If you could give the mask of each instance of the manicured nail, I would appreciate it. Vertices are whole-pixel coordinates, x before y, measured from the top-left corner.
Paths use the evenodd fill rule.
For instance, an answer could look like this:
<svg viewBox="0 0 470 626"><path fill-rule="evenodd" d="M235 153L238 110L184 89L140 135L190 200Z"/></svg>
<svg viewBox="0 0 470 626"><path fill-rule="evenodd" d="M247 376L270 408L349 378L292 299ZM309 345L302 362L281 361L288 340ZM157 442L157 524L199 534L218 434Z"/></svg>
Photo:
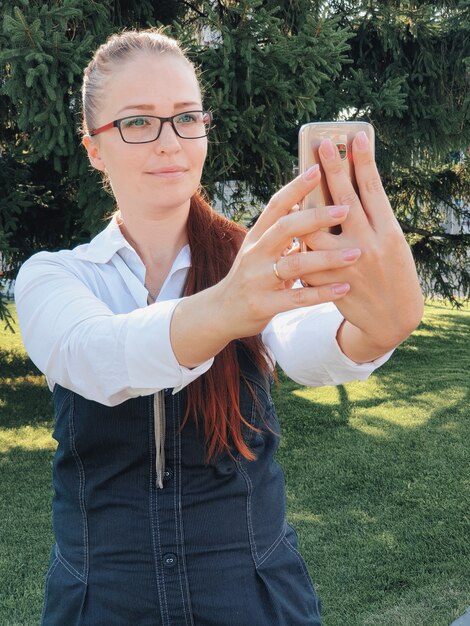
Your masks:
<svg viewBox="0 0 470 626"><path fill-rule="evenodd" d="M308 181L313 179L316 175L319 170L319 164L316 164L312 166L304 173L304 179Z"/></svg>
<svg viewBox="0 0 470 626"><path fill-rule="evenodd" d="M332 142L329 138L322 140L322 142L320 148L322 154L325 159L328 160L334 159L336 155L336 151L335 147Z"/></svg>
<svg viewBox="0 0 470 626"><path fill-rule="evenodd" d="M341 256L344 261L353 261L358 258L362 251L358 248L352 248L350 249L343 249L341 252Z"/></svg>
<svg viewBox="0 0 470 626"><path fill-rule="evenodd" d="M364 152L368 150L369 146L369 140L365 132L361 131L357 133L356 138L356 144L359 150Z"/></svg>
<svg viewBox="0 0 470 626"><path fill-rule="evenodd" d="M342 217L347 214L349 210L349 206L347 205L339 205L337 206L333 206L329 208L328 207L328 211L329 215L335 218L339 218Z"/></svg>
<svg viewBox="0 0 470 626"><path fill-rule="evenodd" d="M336 284L332 284L332 290L334 294L339 295L346 293L350 289L350 285L347 283L340 283Z"/></svg>

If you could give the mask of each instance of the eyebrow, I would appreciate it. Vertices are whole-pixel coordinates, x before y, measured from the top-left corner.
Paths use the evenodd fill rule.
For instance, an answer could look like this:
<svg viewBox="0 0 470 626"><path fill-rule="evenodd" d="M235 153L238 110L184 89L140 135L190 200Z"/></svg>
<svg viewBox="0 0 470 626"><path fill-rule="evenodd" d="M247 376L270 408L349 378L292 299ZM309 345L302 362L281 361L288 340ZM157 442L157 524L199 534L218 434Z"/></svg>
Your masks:
<svg viewBox="0 0 470 626"><path fill-rule="evenodd" d="M132 105L127 105L119 110L116 114L117 115L123 111L130 109L145 110L149 110L156 111L156 106L149 104L130 104ZM201 106L199 102L192 101L188 102L180 102L174 103L174 108L180 108L188 106L195 106L199 107Z"/></svg>

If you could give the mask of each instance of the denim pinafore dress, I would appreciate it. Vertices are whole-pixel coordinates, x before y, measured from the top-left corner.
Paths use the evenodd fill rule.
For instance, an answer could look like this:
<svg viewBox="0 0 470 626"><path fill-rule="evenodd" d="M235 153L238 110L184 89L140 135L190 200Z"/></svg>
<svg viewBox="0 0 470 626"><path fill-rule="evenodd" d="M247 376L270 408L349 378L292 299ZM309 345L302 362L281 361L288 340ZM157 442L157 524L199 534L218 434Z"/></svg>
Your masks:
<svg viewBox="0 0 470 626"><path fill-rule="evenodd" d="M55 384L53 395L55 414L54 438L59 442L53 464L53 523L55 540L46 577L42 626L318 626L320 622L318 601L303 559L298 553L295 533L285 520L285 490L282 470L273 458L279 443L279 426L267 383L243 350L239 347L239 362L243 374L240 385L240 405L244 418L263 432L247 429L245 438L258 459L250 462L237 453L233 459L226 453L210 464L204 462L203 430L190 418L184 428L180 430L186 407L186 391L173 395L169 389L165 394L166 426L165 451L166 463L162 490L156 484L153 396L138 397L113 407L103 406ZM254 391L255 399L243 377Z"/></svg>

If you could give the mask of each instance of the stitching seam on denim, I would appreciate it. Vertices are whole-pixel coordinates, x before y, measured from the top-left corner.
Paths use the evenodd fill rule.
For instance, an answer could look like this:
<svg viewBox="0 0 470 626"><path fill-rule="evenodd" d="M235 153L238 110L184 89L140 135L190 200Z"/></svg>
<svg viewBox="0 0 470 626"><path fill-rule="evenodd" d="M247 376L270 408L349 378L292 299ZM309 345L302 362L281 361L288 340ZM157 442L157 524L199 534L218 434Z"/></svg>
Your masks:
<svg viewBox="0 0 470 626"><path fill-rule="evenodd" d="M270 393L266 390L255 377L243 372L243 374L244 378L259 389L265 397L267 401L268 400L269 400Z"/></svg>
<svg viewBox="0 0 470 626"><path fill-rule="evenodd" d="M82 583L87 584L86 578L77 571L63 556L60 551L58 547L56 549L57 557L65 569Z"/></svg>
<svg viewBox="0 0 470 626"><path fill-rule="evenodd" d="M247 522L250 545L253 560L256 566L258 559L256 545L252 523L251 506L252 483L248 474L242 466L243 458L241 454L238 454L236 463L244 479L247 486ZM257 412L255 410L255 403L252 398L251 409L251 418L250 423L256 427ZM246 444L249 445L254 430L250 429Z"/></svg>
<svg viewBox="0 0 470 626"><path fill-rule="evenodd" d="M67 393L66 393L57 409L56 414L56 416L61 412L64 405L67 400L72 396L72 392L68 390L67 389ZM57 384L56 383L55 388L58 388Z"/></svg>
<svg viewBox="0 0 470 626"><path fill-rule="evenodd" d="M247 485L247 519L250 544L251 549L256 566L261 565L275 549L282 540L285 535L285 529L283 527L280 533L272 543L268 547L263 554L259 555L257 550L254 530L252 520L252 497L253 487L252 482L248 474L242 465L243 459L241 455L239 454L236 462L240 472L244 478ZM252 410L251 423L257 428L258 413L255 409L255 404L253 400L252 405ZM247 441L248 445L252 436L253 430L251 428Z"/></svg>
<svg viewBox="0 0 470 626"><path fill-rule="evenodd" d="M182 564L178 563L180 588L181 590L186 625L189 617L189 626L194 626L192 611L189 594L189 585L187 577L185 556L182 513L181 498L182 481L181 476L182 472L181 465L181 434L179 431L179 426L181 413L180 400L180 396L178 393L176 399L177 409L177 420L175 417L174 401L172 410L173 424L173 447L175 456L174 479L174 498L175 526L177 547L179 539L180 560ZM186 584L186 596L183 587L181 573L184 575ZM178 446L178 457L176 458L177 444ZM176 481L176 470L179 478Z"/></svg>
<svg viewBox="0 0 470 626"><path fill-rule="evenodd" d="M251 503L252 483L247 473L242 466L242 462L239 454L236 462L240 472L244 478L245 482L247 486L247 522L250 545L251 550L252 554L255 564L256 564L258 560L258 556L254 539L254 533L252 525L251 508Z"/></svg>
<svg viewBox="0 0 470 626"><path fill-rule="evenodd" d="M269 548L268 546L268 548L259 559L258 564L258 566L265 562L270 555L274 552L277 547L283 540L285 536L285 530L283 529L280 534L273 542Z"/></svg>
<svg viewBox="0 0 470 626"><path fill-rule="evenodd" d="M158 598L159 598L159 605L162 621L165 622L165 617L162 600L163 596L159 570L160 566L158 561L157 548L155 536L155 531L157 527L156 519L154 513L154 501L156 506L156 495L153 486L153 476L154 460L153 456L154 434L153 395L151 395L148 400L149 420L149 450L150 462L149 466L150 478L149 493L150 499L149 503L151 520L151 532L152 544L154 555L154 561L156 577Z"/></svg>
<svg viewBox="0 0 470 626"><path fill-rule="evenodd" d="M89 549L88 540L88 528L85 501L85 473L83 464L76 448L75 441L74 416L75 401L73 395L70 403L69 420L70 446L77 465L79 477L79 500L83 523L84 555L84 562L83 573L82 575L86 583L88 578L88 568L89 564L88 559L88 553Z"/></svg>
<svg viewBox="0 0 470 626"><path fill-rule="evenodd" d="M49 589L49 581L59 562L57 555L49 568L49 569L46 575L45 584L45 595L43 608L41 618L41 626L44 621Z"/></svg>
<svg viewBox="0 0 470 626"><path fill-rule="evenodd" d="M305 564L300 554L289 542L286 537L283 540L283 544L295 555L307 582L314 595L317 611L319 611L318 603L318 599L307 569Z"/></svg>

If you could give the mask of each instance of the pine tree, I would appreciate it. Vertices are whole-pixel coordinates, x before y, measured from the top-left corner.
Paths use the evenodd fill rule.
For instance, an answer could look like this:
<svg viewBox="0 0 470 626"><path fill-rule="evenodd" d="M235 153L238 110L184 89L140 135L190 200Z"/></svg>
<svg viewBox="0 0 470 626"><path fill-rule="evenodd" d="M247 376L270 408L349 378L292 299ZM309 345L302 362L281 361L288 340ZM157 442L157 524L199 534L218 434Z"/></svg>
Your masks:
<svg viewBox="0 0 470 626"><path fill-rule="evenodd" d="M390 0L380 3L366 2L298 0L222 0L162 1L108 0L98 3L91 0L10 0L3 5L3 30L0 36L0 141L3 167L0 173L0 249L13 277L20 263L36 250L68 247L84 240L103 226L102 218L113 206L112 198L103 191L98 174L91 170L79 139L81 74L95 48L111 33L127 27L167 24L169 33L182 39L196 63L201 66L206 105L214 111L215 120L203 182L213 198L217 194L217 182L233 180L238 191L229 208L236 219L246 215L246 190L255 198L248 210L258 209L279 186L291 178L296 159L298 127L305 121L345 117L370 120L376 128L379 164L392 204L411 243L424 283L451 300L455 291L470 294L467 259L468 237L464 232L453 234L445 232L442 218L451 207L464 223L469 217L469 159L461 159L470 144L470 2L466 0L433 3Z"/></svg>

